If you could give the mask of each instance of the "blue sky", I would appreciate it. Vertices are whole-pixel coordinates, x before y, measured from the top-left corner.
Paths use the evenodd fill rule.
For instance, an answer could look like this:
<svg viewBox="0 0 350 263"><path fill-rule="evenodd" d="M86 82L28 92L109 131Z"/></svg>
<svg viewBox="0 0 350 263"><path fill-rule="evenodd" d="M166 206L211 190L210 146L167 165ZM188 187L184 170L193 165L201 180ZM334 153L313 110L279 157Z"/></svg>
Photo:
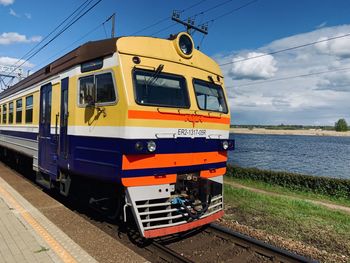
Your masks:
<svg viewBox="0 0 350 263"><path fill-rule="evenodd" d="M253 60L249 63L236 63L223 67L232 111L233 123L262 123L277 124L281 123L300 124L333 124L338 118L345 117L350 122L349 110L350 88L350 79L349 72L327 74L309 78L255 85L258 81L301 74L350 65L349 52L343 50L349 39L344 37L337 42L330 41L328 46L315 46ZM260 0L244 8L209 24L209 35L203 39L201 50L221 63L231 61L284 48L350 32L350 24L349 20L350 2L341 0L306 1L280 0ZM139 0L121 1L103 0L92 11L26 64L30 69L34 71L56 57L86 41L105 38L110 31L110 24L105 24L105 31L102 26L85 38L72 45L72 43L100 24L115 11L116 15L116 35L129 35L170 15L174 9L179 10L184 9L196 3L201 3L181 14L183 19L219 4L227 3L202 15L196 16L196 22L200 23L220 16L225 13L251 1L248 0L236 0L176 1L143 1ZM0 64L10 64L28 51L84 1L0 0ZM170 19L139 34L150 35L172 24ZM175 26L156 34L159 38L183 30L182 26ZM201 38L200 34L194 34L195 41L199 43ZM243 86L253 82L252 86Z"/></svg>

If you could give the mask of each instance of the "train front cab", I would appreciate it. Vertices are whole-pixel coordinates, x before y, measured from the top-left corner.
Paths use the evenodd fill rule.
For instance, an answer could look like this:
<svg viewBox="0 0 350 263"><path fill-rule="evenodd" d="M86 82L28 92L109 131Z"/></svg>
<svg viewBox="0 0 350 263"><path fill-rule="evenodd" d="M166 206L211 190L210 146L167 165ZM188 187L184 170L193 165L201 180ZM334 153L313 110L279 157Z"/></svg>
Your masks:
<svg viewBox="0 0 350 263"><path fill-rule="evenodd" d="M117 46L121 69L123 73L129 107L125 125L129 134L135 132L140 139L133 140L130 152L123 152L120 178L126 189L126 202L124 212L129 205L131 209L141 234L148 239L185 231L211 222L223 216L223 176L226 171L227 151L234 149L233 141L229 140L230 113L226 100L222 74L217 64L211 59L194 48L192 38L185 33L181 33L169 41L142 37L131 37L118 39Z"/></svg>

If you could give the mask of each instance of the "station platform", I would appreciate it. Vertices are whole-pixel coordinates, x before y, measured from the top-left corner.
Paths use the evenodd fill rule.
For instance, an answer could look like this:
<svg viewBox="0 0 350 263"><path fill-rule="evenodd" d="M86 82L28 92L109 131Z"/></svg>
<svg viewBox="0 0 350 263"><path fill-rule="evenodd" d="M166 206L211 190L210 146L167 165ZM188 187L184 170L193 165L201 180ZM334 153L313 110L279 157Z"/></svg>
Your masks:
<svg viewBox="0 0 350 263"><path fill-rule="evenodd" d="M40 262L44 263L61 262L88 262L93 263L97 261L87 253L45 217L8 184L0 177L0 262Z"/></svg>
<svg viewBox="0 0 350 263"><path fill-rule="evenodd" d="M116 262L114 258L103 256L99 257L98 251L93 257L44 215L42 210L35 207L20 194L8 183L3 178L12 174L11 178L19 178L18 174L0 163L0 263L35 262L45 263L58 262L70 263L79 262L90 263L99 262ZM108 240L113 241L115 249L112 253L119 258L118 262L147 262L146 260L115 240ZM90 244L98 244L96 247L102 252L98 245L106 246L107 244L99 244L109 237L102 237L98 230L84 229L85 225L80 223L79 220L66 222L76 228L80 226L82 232L97 231L93 239L86 234L86 238ZM27 182L21 183L25 189L35 188L31 183ZM31 196L36 194L41 191L36 189L32 190ZM52 204L45 209L50 210ZM59 207L60 211L62 212L62 207ZM58 202L54 200L50 202ZM93 254L93 250L89 251ZM7 174L3 177L4 173Z"/></svg>

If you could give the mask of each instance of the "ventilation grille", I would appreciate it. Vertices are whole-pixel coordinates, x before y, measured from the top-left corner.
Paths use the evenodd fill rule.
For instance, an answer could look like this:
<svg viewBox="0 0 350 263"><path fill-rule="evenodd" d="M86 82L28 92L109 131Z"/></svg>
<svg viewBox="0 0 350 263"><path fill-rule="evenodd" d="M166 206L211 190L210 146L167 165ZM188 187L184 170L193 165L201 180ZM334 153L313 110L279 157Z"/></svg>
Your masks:
<svg viewBox="0 0 350 263"><path fill-rule="evenodd" d="M168 227L182 224L187 223L188 219L188 215L184 209L185 208L178 208L174 205L171 204L170 199L164 198L165 199L145 200L136 202L136 209L140 217L144 230L149 230L153 229L158 228ZM217 196L213 197L210 205L207 211L201 218L203 218L215 213L223 209L223 198L221 194Z"/></svg>

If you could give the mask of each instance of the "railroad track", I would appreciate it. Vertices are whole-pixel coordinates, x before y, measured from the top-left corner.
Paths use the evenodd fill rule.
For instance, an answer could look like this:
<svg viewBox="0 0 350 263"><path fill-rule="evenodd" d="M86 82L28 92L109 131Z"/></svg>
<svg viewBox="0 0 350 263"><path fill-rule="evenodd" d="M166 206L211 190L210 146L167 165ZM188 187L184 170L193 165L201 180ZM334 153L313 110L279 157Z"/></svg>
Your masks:
<svg viewBox="0 0 350 263"><path fill-rule="evenodd" d="M153 242L145 249L149 249L151 253L155 253L154 262L173 262L175 263L182 262L186 263L195 262L272 262L290 262L313 263L317 261L301 256L291 252L271 245L234 231L214 223L203 229L201 233L207 233L207 242L210 242L208 235L214 238L224 239L226 243L231 244L231 254L222 256L217 254L217 259L213 261L205 255L197 260L193 259L192 256L186 255L186 252L181 254L176 250L169 248L170 243L159 241ZM225 246L221 249L225 252Z"/></svg>
<svg viewBox="0 0 350 263"><path fill-rule="evenodd" d="M195 262L187 258L175 251L159 243L155 242L154 242L146 249L152 249L153 253L155 252L155 258L156 262L162 262L181 263L193 263Z"/></svg>
<svg viewBox="0 0 350 263"><path fill-rule="evenodd" d="M81 209L66 199L62 199L54 194L49 195L55 199L70 208L70 209L114 238L146 258L151 262L164 263L162 262L181 263L204 262L317 262L312 260L273 246L245 235L236 232L216 224L211 224L207 227L174 237L155 240L146 242L138 237L138 232L134 229L130 231L120 231L120 226L103 221L99 216L95 217L92 212L85 209ZM25 177L19 177L23 180L27 180ZM42 195L49 196L42 191ZM213 250L214 245L218 247ZM32 184L31 187L36 187Z"/></svg>
<svg viewBox="0 0 350 263"><path fill-rule="evenodd" d="M275 262L294 262L311 263L318 262L283 249L279 248L258 240L234 231L214 223L213 223L205 230L211 233L220 237L228 239L235 243L235 245L240 246L244 248L248 251L246 259L246 262L249 262L252 255L262 257L268 261ZM232 262L239 262L243 262L239 259L242 259L242 255L239 255L239 258L235 261L235 258L232 258Z"/></svg>

